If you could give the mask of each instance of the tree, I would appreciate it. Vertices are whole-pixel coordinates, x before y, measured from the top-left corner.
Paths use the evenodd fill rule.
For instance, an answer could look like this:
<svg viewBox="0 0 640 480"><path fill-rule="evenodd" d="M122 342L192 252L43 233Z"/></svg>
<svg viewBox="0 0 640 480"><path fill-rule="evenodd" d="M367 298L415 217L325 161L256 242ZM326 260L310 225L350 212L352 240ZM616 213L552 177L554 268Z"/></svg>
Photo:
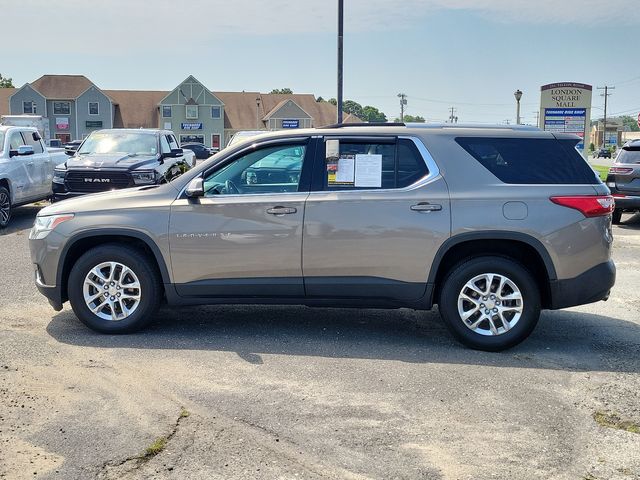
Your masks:
<svg viewBox="0 0 640 480"><path fill-rule="evenodd" d="M283 88L281 89L274 89L269 93L272 94L293 94L293 91L289 88Z"/></svg>
<svg viewBox="0 0 640 480"><path fill-rule="evenodd" d="M331 105L337 106L337 100L334 98L330 98L328 101L328 103L333 104Z"/></svg>
<svg viewBox="0 0 640 480"><path fill-rule="evenodd" d="M350 100L346 100L343 104L343 112L354 115L359 118L363 118L363 107L358 103L354 101Z"/></svg>
<svg viewBox="0 0 640 480"><path fill-rule="evenodd" d="M372 106L366 106L362 108L362 116L360 117L363 121L370 122L387 122L387 118L385 114L376 108Z"/></svg>
<svg viewBox="0 0 640 480"><path fill-rule="evenodd" d="M0 73L0 88L13 88L14 86L12 82L12 78L4 77Z"/></svg>
<svg viewBox="0 0 640 480"><path fill-rule="evenodd" d="M406 123L425 123L425 118L421 116L417 115L416 116L410 115L404 115L404 117L403 121ZM401 118L395 118L394 122L401 122Z"/></svg>
<svg viewBox="0 0 640 480"><path fill-rule="evenodd" d="M640 129L638 126L637 122L637 118L630 116L626 115L624 116L618 117L618 118L622 123L624 127L628 127L629 131L640 131Z"/></svg>
<svg viewBox="0 0 640 480"><path fill-rule="evenodd" d="M316 102L323 102L325 101L323 97L322 96L318 96L320 97L317 97Z"/></svg>

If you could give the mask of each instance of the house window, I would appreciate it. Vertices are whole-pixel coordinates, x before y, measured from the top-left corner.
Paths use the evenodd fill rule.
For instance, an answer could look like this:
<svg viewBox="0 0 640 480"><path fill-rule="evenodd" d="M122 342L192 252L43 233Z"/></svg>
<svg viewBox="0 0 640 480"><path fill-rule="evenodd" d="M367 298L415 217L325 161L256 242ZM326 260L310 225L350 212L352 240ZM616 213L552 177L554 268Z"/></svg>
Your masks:
<svg viewBox="0 0 640 480"><path fill-rule="evenodd" d="M70 103L68 102L53 102L53 105L54 115L69 115L70 113Z"/></svg>
<svg viewBox="0 0 640 480"><path fill-rule="evenodd" d="M221 107L217 106L213 106L211 109L211 114L212 118L217 119L221 118Z"/></svg>
<svg viewBox="0 0 640 480"><path fill-rule="evenodd" d="M89 102L88 105L88 111L89 115L99 115L99 103L97 102Z"/></svg>
<svg viewBox="0 0 640 480"><path fill-rule="evenodd" d="M23 113L26 114L36 114L37 112L36 106L35 102L29 101L27 102L23 102Z"/></svg>
<svg viewBox="0 0 640 480"><path fill-rule="evenodd" d="M169 106L164 105L163 107L162 105L162 117L164 118L168 118L172 117L172 108L169 104Z"/></svg>
<svg viewBox="0 0 640 480"><path fill-rule="evenodd" d="M198 117L198 106L196 105L186 105L186 111L185 113L186 119L197 119Z"/></svg>
<svg viewBox="0 0 640 480"><path fill-rule="evenodd" d="M204 144L204 135L198 134L186 134L184 135L180 135L180 144L195 143Z"/></svg>

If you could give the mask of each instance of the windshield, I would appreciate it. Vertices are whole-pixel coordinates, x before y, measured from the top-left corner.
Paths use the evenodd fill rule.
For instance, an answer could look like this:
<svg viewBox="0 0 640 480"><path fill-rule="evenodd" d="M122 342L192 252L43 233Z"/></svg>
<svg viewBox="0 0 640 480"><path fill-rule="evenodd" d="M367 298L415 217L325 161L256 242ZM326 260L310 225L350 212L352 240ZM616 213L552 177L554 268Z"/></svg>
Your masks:
<svg viewBox="0 0 640 480"><path fill-rule="evenodd" d="M640 164L640 149L635 148L631 149L624 148L617 157L616 161L617 163L636 164Z"/></svg>
<svg viewBox="0 0 640 480"><path fill-rule="evenodd" d="M122 132L101 132L97 133L92 133L86 140L78 151L79 154L111 154L120 153L132 155L155 155L157 152L157 141L155 135L144 133Z"/></svg>
<svg viewBox="0 0 640 480"><path fill-rule="evenodd" d="M4 136L5 136L4 132L0 132L0 154L3 150L4 144Z"/></svg>

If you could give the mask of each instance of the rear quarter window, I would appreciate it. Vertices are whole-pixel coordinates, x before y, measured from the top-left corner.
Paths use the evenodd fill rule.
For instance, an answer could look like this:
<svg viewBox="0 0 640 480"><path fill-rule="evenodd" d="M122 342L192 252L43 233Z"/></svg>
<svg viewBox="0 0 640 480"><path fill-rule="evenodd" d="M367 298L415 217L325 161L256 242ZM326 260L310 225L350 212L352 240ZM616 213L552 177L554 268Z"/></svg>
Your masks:
<svg viewBox="0 0 640 480"><path fill-rule="evenodd" d="M566 140L531 138L457 137L456 141L461 147L502 182L512 184L595 184L602 183L584 159L575 149L576 142L572 140Z"/></svg>

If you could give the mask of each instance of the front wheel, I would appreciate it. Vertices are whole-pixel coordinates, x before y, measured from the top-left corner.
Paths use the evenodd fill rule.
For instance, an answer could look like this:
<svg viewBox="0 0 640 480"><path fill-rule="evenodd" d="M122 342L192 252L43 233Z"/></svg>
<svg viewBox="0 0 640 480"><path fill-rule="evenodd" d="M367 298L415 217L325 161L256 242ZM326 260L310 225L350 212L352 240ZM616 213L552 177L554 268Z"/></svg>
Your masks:
<svg viewBox="0 0 640 480"><path fill-rule="evenodd" d="M471 348L488 351L500 351L514 346L526 339L535 327L539 319L541 305L539 287L530 272L520 263L505 257L487 256L474 258L461 263L452 269L445 279L440 296L439 308L441 315L452 334L462 343Z"/></svg>
<svg viewBox="0 0 640 480"><path fill-rule="evenodd" d="M128 333L141 329L151 321L160 303L162 292L162 285L157 271L147 257L136 250L124 245L110 244L96 247L88 251L77 260L70 273L68 284L68 296L74 312L79 319L91 329L104 333Z"/></svg>

